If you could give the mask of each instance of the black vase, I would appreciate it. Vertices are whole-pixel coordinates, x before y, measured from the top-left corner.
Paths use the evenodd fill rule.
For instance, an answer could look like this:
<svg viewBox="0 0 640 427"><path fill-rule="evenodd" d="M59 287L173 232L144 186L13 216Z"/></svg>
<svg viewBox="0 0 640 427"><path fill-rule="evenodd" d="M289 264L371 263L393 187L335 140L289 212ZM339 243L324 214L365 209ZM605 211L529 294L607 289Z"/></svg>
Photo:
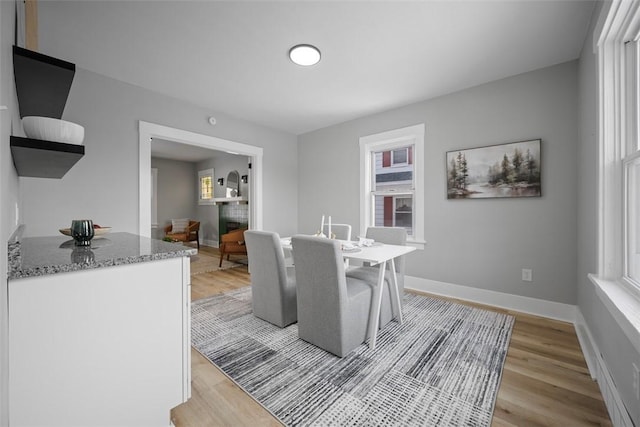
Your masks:
<svg viewBox="0 0 640 427"><path fill-rule="evenodd" d="M92 220L73 220L71 226L71 236L73 237L76 246L91 246L91 240L94 236L94 229Z"/></svg>

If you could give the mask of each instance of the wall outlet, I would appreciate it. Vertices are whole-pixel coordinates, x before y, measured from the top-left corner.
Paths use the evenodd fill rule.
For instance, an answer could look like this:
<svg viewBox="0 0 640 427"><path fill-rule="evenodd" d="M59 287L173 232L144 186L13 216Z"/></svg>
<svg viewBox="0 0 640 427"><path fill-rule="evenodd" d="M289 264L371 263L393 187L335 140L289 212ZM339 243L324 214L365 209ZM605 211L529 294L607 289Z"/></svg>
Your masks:
<svg viewBox="0 0 640 427"><path fill-rule="evenodd" d="M633 367L633 387L635 394L636 399L640 401L640 370L636 364L634 362Z"/></svg>
<svg viewBox="0 0 640 427"><path fill-rule="evenodd" d="M532 282L532 269L522 269L522 281Z"/></svg>

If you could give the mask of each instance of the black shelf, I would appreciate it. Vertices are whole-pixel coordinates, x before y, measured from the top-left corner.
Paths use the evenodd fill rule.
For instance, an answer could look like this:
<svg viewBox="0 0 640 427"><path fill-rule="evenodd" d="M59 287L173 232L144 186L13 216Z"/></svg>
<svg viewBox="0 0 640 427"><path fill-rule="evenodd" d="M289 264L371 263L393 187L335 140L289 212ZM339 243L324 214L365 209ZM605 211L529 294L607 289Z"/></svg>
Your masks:
<svg viewBox="0 0 640 427"><path fill-rule="evenodd" d="M13 53L14 71L17 95L19 102L20 117L31 116L40 116L61 119L75 73L75 65L71 63L13 45Z"/></svg>
<svg viewBox="0 0 640 427"><path fill-rule="evenodd" d="M13 46L13 61L16 90L18 100L20 117L31 116L37 116L61 119L64 110L75 73L75 64L16 46ZM67 172L85 153L85 146L69 144L12 136L9 141L14 163L19 176L28 177L51 178L62 178Z"/></svg>
<svg viewBox="0 0 640 427"><path fill-rule="evenodd" d="M10 146L14 163L19 176L27 177L50 178L62 178L67 172L85 153L85 147L81 145L68 144L27 138L12 136L10 138Z"/></svg>

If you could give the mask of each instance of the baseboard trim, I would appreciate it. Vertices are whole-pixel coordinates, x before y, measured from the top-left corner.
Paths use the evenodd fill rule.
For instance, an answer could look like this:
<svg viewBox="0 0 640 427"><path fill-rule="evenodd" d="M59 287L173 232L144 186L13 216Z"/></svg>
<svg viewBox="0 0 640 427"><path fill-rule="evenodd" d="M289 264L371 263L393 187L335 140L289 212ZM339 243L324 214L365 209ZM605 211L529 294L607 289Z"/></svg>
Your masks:
<svg viewBox="0 0 640 427"><path fill-rule="evenodd" d="M580 345L589 369L591 377L597 382L601 392L610 417L613 425L617 427L633 427L633 423L612 378L612 377L587 324L579 308L576 311L576 317L575 326Z"/></svg>
<svg viewBox="0 0 640 427"><path fill-rule="evenodd" d="M204 238L201 242L202 245L211 247L218 248L219 246L219 242L217 241L205 239Z"/></svg>
<svg viewBox="0 0 640 427"><path fill-rule="evenodd" d="M576 308L576 319L574 323L574 328L575 328L579 343L592 379L597 381L598 363L598 357L599 351L591 334L591 332L579 308Z"/></svg>
<svg viewBox="0 0 640 427"><path fill-rule="evenodd" d="M511 294L459 285L411 276L405 276L405 288L479 303L530 314L567 322L575 323L577 306L573 305Z"/></svg>

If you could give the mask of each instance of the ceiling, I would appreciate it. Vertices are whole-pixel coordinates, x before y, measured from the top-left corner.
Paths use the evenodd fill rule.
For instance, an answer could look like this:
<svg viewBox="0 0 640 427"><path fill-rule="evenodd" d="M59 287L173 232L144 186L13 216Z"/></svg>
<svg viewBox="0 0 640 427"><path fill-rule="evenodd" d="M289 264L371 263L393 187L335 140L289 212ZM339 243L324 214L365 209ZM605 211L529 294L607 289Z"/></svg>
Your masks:
<svg viewBox="0 0 640 427"><path fill-rule="evenodd" d="M256 1L92 1L39 1L40 52L76 63L82 68L174 97L206 108L294 134L299 134L456 91L494 80L578 58L587 32L594 3L585 1L523 1ZM294 65L286 56L291 46L301 43L315 44L322 52L321 63L307 68Z"/></svg>

